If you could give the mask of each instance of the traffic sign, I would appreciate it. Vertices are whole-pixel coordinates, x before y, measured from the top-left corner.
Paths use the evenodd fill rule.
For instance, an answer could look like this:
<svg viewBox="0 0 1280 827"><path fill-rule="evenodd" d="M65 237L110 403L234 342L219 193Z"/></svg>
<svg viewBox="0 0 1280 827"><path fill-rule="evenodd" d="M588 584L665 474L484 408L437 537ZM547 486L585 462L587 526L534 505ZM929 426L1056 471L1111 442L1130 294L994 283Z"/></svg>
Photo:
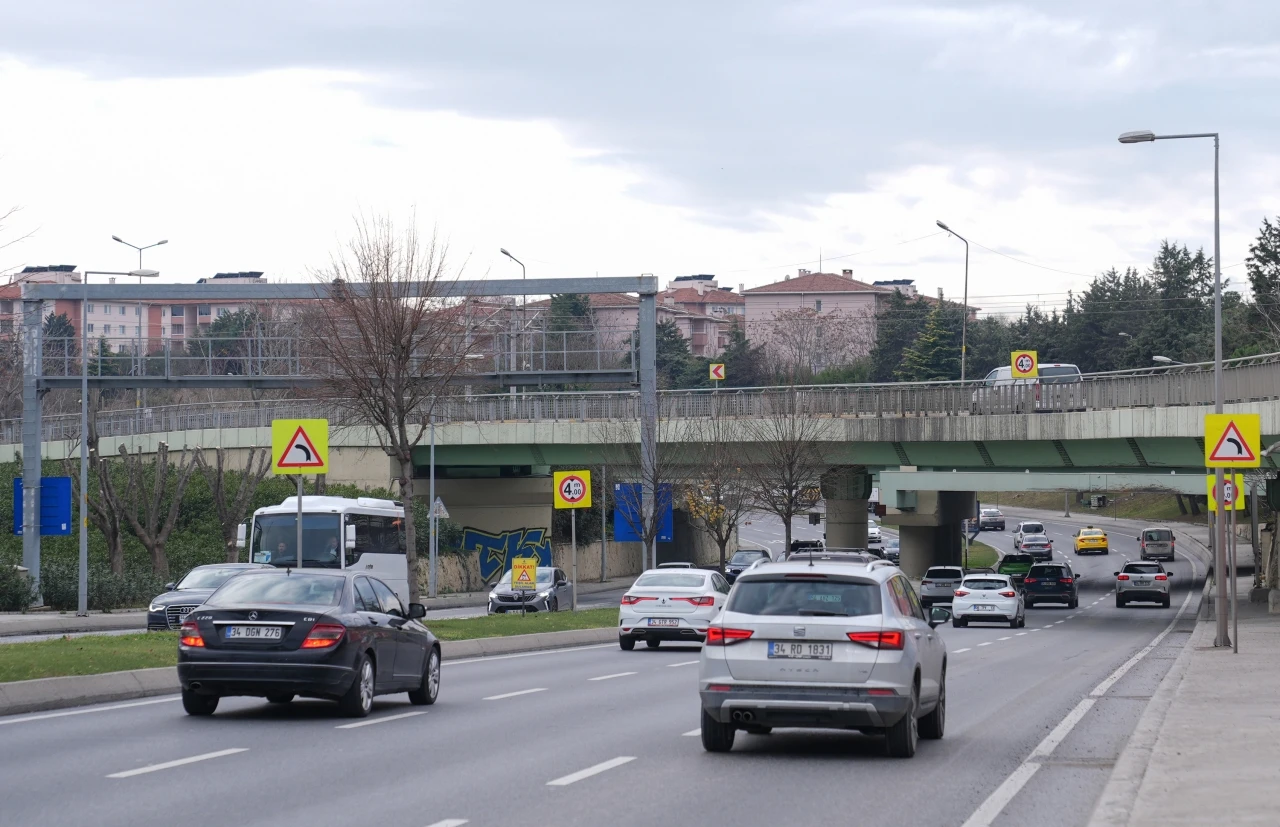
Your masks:
<svg viewBox="0 0 1280 827"><path fill-rule="evenodd" d="M567 509L590 508L592 504L590 474L589 469L579 471L558 471L553 473L553 485L554 509Z"/></svg>
<svg viewBox="0 0 1280 827"><path fill-rule="evenodd" d="M272 421L273 472L278 475L312 473L319 474L328 472L328 422L324 419L287 419Z"/></svg>
<svg viewBox="0 0 1280 827"><path fill-rule="evenodd" d="M1228 510L1243 510L1245 506L1245 484L1243 474L1229 474L1224 475L1224 497ZM1218 499L1215 492L1215 475L1207 475L1207 484L1208 504L1211 512L1218 512Z"/></svg>
<svg viewBox="0 0 1280 827"><path fill-rule="evenodd" d="M1212 468L1250 468L1259 467L1261 463L1260 414L1206 414L1205 419L1205 466Z"/></svg>
<svg viewBox="0 0 1280 827"><path fill-rule="evenodd" d="M438 519L449 519L449 513L443 501L440 497L436 497L432 511L432 515Z"/></svg>
<svg viewBox="0 0 1280 827"><path fill-rule="evenodd" d="M710 363L710 379L716 381L721 381L725 380L725 363Z"/></svg>
<svg viewBox="0 0 1280 827"><path fill-rule="evenodd" d="M1038 378L1038 355L1036 351L1012 351L1011 356L1011 375L1013 379L1019 379Z"/></svg>
<svg viewBox="0 0 1280 827"><path fill-rule="evenodd" d="M513 558L511 572L511 588L516 591L536 591L537 571L538 558Z"/></svg>

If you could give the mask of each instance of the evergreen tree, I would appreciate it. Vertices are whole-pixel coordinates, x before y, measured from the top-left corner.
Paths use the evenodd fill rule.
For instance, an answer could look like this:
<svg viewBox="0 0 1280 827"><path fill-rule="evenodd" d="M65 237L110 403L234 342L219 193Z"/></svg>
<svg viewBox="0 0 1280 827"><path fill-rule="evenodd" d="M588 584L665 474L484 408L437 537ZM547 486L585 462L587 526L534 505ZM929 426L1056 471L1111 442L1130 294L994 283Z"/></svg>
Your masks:
<svg viewBox="0 0 1280 827"><path fill-rule="evenodd" d="M1144 316L1142 330L1134 333L1135 345L1144 364L1149 365L1152 356L1161 355L1180 361L1193 362L1211 359L1213 354L1213 262L1200 249L1193 256L1186 247L1165 241L1160 246L1147 277L1153 294L1149 311Z"/></svg>
<svg viewBox="0 0 1280 827"><path fill-rule="evenodd" d="M547 329L556 331L571 330L587 330L593 327L593 316L588 294L569 293L567 294L555 294L551 295Z"/></svg>
<svg viewBox="0 0 1280 827"><path fill-rule="evenodd" d="M1268 351L1280 348L1280 217L1274 224L1264 217L1257 240L1250 247L1245 266L1253 296L1253 307L1250 315L1250 325L1257 340L1266 342Z"/></svg>
<svg viewBox="0 0 1280 827"><path fill-rule="evenodd" d="M729 340L725 349L716 360L725 364L726 378L722 385L726 387L756 387L766 384L766 371L762 347L752 345L745 332L744 324L734 323L729 326Z"/></svg>
<svg viewBox="0 0 1280 827"><path fill-rule="evenodd" d="M674 322L669 320L656 324L656 367L659 388L666 389L682 387L681 380L689 369L689 363L692 359L688 341L682 335Z"/></svg>
<svg viewBox="0 0 1280 827"><path fill-rule="evenodd" d="M913 344L902 353L901 364L893 374L901 381L942 381L959 379L960 370L960 325L955 306L939 301L930 311L923 329Z"/></svg>
<svg viewBox="0 0 1280 827"><path fill-rule="evenodd" d="M887 298L877 313L876 322L876 339L870 354L871 369L870 382L892 382L902 361L904 351L916 341L924 327L930 312L930 305L921 295L911 300L896 289Z"/></svg>

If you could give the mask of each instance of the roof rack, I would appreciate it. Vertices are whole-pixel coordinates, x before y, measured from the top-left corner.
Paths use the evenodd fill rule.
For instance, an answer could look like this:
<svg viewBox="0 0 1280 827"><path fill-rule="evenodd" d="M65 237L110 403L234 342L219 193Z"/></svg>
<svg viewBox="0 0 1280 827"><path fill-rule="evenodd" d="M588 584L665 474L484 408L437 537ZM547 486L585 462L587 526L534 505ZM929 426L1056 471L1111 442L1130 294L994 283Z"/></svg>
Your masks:
<svg viewBox="0 0 1280 827"><path fill-rule="evenodd" d="M883 559L872 559L867 565L867 569L872 569L885 566L892 567L896 566L890 561Z"/></svg>

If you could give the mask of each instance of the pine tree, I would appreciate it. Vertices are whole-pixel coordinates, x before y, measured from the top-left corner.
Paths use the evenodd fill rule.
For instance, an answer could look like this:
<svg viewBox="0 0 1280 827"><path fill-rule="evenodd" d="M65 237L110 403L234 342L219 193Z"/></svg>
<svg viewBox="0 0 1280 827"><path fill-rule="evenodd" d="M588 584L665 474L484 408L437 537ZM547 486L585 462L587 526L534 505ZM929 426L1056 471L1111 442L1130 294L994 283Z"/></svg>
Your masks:
<svg viewBox="0 0 1280 827"><path fill-rule="evenodd" d="M903 352L900 367L893 373L900 381L945 381L958 379L960 372L960 325L956 306L939 301L930 311L923 329L912 345Z"/></svg>
<svg viewBox="0 0 1280 827"><path fill-rule="evenodd" d="M924 328L930 312L930 305L921 295L911 300L896 289L887 298L877 313L876 339L870 354L871 369L870 382L887 382L893 380L901 363L904 351L914 343Z"/></svg>

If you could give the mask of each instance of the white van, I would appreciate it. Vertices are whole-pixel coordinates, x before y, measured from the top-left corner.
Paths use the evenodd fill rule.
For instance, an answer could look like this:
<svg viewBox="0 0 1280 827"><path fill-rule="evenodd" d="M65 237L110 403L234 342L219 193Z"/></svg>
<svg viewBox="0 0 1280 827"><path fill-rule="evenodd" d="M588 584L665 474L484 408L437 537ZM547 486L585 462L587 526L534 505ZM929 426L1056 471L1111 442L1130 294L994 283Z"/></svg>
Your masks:
<svg viewBox="0 0 1280 827"><path fill-rule="evenodd" d="M1063 388L1041 389L1045 386L1078 385L1083 382L1083 376L1077 365L1064 363L1041 363L1038 369L1039 377L1032 379L1015 379L1012 375L1012 367L1007 365L996 368L989 372L982 382L983 387L972 394L972 405L974 412L989 405L998 406L1007 401L1019 413L1024 404L1031 401L1010 390L1016 386L1034 387L1034 409L1038 411L1053 411L1080 410L1084 408L1083 397L1076 388L1068 389Z"/></svg>

